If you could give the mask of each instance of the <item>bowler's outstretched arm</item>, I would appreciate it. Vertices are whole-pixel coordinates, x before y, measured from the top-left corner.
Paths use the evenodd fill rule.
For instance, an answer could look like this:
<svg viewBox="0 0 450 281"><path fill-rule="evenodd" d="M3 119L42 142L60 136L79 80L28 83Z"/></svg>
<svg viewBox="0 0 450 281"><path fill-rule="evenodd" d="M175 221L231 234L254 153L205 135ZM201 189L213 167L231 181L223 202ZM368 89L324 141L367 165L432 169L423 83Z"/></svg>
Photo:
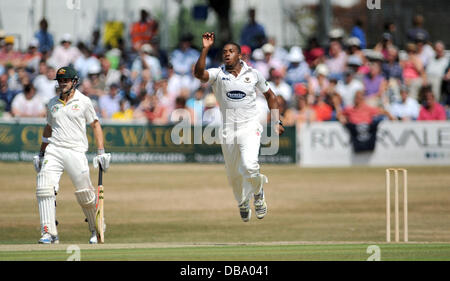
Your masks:
<svg viewBox="0 0 450 281"><path fill-rule="evenodd" d="M209 79L209 73L205 70L206 66L206 58L209 50L212 45L213 45L214 41L214 32L207 32L202 35L203 39L202 41L203 47L200 56L195 65L194 72L194 76L204 83L208 81Z"/></svg>

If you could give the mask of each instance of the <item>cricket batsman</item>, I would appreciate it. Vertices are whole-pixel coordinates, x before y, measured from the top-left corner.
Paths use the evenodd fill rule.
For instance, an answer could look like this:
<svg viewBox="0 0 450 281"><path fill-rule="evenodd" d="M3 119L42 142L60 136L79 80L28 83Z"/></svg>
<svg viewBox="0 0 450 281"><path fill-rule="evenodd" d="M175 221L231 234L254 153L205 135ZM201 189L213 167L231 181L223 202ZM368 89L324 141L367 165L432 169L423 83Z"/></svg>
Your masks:
<svg viewBox="0 0 450 281"><path fill-rule="evenodd" d="M44 129L39 155L34 157L34 166L37 173L37 186L36 193L40 218L41 236L38 243L45 244L52 244L59 243L58 234L55 221L55 201L60 179L64 170L68 173L75 188L75 195L87 219L91 236L88 243L97 244L97 235L95 226L96 204L96 192L90 180L88 161L85 154L88 149L88 143L86 133L86 123L92 127L97 148L97 154L93 162L95 169L100 165L105 171L109 168L111 153L105 153L102 129L90 99L82 93L76 89L79 79L76 71L71 67L62 67L57 72L56 77L59 94L50 100L47 106L47 124Z"/></svg>
<svg viewBox="0 0 450 281"><path fill-rule="evenodd" d="M195 66L194 75L204 83L208 82L212 87L218 102L222 114L223 126L222 136L224 140L221 145L229 182L233 189L234 196L237 202L242 220L247 223L251 218L250 199L254 196L254 205L256 217L261 220L267 213L267 206L264 195L263 184L268 182L267 177L260 173L260 167L258 162L261 134L263 129L258 119L258 111L256 103L257 89L264 95L272 112L271 116L277 121L275 131L277 135L282 134L284 130L279 115L279 109L276 97L261 74L241 60L241 53L240 46L235 43L226 43L222 50L223 65L217 68L205 69L207 53L214 42L214 33L205 32L202 36L202 43L203 47L199 58Z"/></svg>

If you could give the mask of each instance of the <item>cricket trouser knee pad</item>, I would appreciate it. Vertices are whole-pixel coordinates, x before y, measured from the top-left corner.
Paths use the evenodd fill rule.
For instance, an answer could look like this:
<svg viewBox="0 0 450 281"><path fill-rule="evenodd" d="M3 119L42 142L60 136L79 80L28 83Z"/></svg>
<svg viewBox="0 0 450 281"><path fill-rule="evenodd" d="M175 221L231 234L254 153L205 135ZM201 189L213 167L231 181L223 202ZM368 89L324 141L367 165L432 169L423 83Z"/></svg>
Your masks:
<svg viewBox="0 0 450 281"><path fill-rule="evenodd" d="M37 177L37 183L36 196L37 198L39 211L41 228L41 235L47 232L52 235L57 235L57 230L55 220L56 215L55 214L55 187L51 183L51 175L44 173L39 173Z"/></svg>
<svg viewBox="0 0 450 281"><path fill-rule="evenodd" d="M82 208L83 211L88 221L90 231L95 231L95 227L96 205L96 195L92 188L87 188L85 189L79 190L75 192L76 197L78 202Z"/></svg>

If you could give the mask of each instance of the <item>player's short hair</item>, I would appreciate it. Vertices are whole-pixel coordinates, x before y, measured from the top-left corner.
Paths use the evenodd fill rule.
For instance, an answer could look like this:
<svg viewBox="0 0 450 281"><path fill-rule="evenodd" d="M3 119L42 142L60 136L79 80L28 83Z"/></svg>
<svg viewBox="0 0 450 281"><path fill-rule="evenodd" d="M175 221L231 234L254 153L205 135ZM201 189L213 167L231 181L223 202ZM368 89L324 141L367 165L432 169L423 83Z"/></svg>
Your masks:
<svg viewBox="0 0 450 281"><path fill-rule="evenodd" d="M238 54L241 54L241 46L237 43L233 42L229 42L227 43L223 46L228 45L233 45L237 48L238 52Z"/></svg>

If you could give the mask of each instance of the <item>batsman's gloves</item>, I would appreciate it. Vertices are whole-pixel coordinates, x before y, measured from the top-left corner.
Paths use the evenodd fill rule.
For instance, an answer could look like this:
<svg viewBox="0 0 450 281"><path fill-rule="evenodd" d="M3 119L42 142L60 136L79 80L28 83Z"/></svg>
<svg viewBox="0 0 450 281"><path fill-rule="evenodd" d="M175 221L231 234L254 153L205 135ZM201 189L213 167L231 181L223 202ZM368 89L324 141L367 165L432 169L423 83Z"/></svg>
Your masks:
<svg viewBox="0 0 450 281"><path fill-rule="evenodd" d="M105 153L104 150L99 150L98 153L98 155L93 158L93 164L94 168L98 168L99 166L104 170L102 171L106 172L110 165L111 158L111 154L109 153Z"/></svg>
<svg viewBox="0 0 450 281"><path fill-rule="evenodd" d="M44 152L40 152L39 155L35 155L33 158L33 162L34 166L36 172L39 173L41 169L43 160L44 158Z"/></svg>

